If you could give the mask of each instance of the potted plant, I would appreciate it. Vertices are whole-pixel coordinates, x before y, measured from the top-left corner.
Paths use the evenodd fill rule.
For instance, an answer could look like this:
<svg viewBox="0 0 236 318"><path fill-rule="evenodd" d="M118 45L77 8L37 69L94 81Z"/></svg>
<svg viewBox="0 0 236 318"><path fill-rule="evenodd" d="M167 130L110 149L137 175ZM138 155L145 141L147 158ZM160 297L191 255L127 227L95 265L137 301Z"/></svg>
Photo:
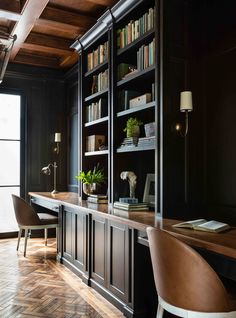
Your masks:
<svg viewBox="0 0 236 318"><path fill-rule="evenodd" d="M100 168L99 163L93 168L94 169L86 172L84 171L82 171L78 174L80 175L75 176L76 179L81 181L83 184L83 192L87 195L89 195L95 192L98 186L105 182L105 177L103 168Z"/></svg>
<svg viewBox="0 0 236 318"><path fill-rule="evenodd" d="M128 119L126 123L126 127L124 129L127 135L127 137L139 137L140 133L140 128L139 126L143 124L141 121L136 118L132 118L132 117Z"/></svg>

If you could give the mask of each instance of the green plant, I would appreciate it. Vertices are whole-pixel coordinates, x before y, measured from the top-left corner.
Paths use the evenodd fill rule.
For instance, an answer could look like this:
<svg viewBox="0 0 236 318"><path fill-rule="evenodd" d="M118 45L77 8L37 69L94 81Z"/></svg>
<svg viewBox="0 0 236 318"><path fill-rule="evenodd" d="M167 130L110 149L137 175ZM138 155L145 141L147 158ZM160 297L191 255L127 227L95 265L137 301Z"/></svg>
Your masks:
<svg viewBox="0 0 236 318"><path fill-rule="evenodd" d="M75 178L81 181L85 184L93 184L91 183L101 184L105 182L105 180L104 169L99 167L99 163L92 169L94 170L90 170L87 172L82 171L78 174L80 175L75 176Z"/></svg>
<svg viewBox="0 0 236 318"><path fill-rule="evenodd" d="M125 132L128 131L132 134L135 128L135 127L140 126L143 124L141 121L136 118L132 118L132 117L128 119L126 123L126 126L123 131Z"/></svg>

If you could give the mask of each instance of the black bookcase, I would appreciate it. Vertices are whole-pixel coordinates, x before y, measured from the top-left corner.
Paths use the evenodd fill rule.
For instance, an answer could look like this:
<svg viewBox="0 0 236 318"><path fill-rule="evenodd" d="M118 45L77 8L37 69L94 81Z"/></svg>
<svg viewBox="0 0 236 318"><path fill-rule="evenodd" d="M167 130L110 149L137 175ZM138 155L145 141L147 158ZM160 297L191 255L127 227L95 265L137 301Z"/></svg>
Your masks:
<svg viewBox="0 0 236 318"><path fill-rule="evenodd" d="M134 1L120 1L103 15L90 31L72 45L80 53L79 74L79 110L81 147L79 151L80 162L79 170L86 170L91 169L98 163L103 167L106 175L107 181L101 192L108 193L108 198L111 205L121 197L129 196L128 182L121 180L120 175L121 171L133 171L137 176L136 197L142 202L147 174L155 174L155 213L161 213L160 201L160 190L161 186L160 171L160 141L162 137L160 126L160 93L161 85L159 85L160 71L160 49L159 4L156 0ZM148 123L155 123L155 138L150 145L144 144L133 147L121 147L122 142L126 136L124 130L127 120L132 116L142 121L140 137L145 137L144 125ZM90 60L88 68L88 61L91 57L91 52L96 52L97 48L107 42L107 59L97 65L97 56L92 69ZM151 99L141 105L131 108L121 98L122 94L129 98L146 94L151 95ZM100 135L105 136L105 142L103 147L92 151L88 151L87 136ZM88 115L88 106L98 102L102 99L103 106L102 117L96 117ZM107 70L108 80L107 86L98 91L94 86L94 78ZM120 65L132 65L135 71L127 76L118 77L122 72ZM126 27L126 35L122 37L123 45L117 38ZM153 10L153 18L147 18L147 13L151 15L149 9ZM151 53L151 45L155 45L155 54ZM137 52L142 50L142 57L138 58ZM138 67L138 60L145 67ZM145 15L145 20L139 20ZM129 43L124 45L124 41ZM82 197L86 198L82 192Z"/></svg>

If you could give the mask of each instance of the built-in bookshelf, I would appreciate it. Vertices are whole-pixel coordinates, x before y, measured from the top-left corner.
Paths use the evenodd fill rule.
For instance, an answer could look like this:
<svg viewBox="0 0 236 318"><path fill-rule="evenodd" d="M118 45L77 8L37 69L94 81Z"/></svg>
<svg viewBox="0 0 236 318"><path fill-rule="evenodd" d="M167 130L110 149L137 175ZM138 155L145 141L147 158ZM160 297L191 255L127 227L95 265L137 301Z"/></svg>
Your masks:
<svg viewBox="0 0 236 318"><path fill-rule="evenodd" d="M155 174L158 183L158 174L156 161L158 154L158 125L157 121L158 105L157 100L158 76L157 54L158 50L157 41L158 31L156 17L156 0L148 0L138 1L132 0L126 1L122 0L109 11L105 12L94 27L92 31L82 37L75 46L81 55L80 64L80 87L81 91L80 108L81 130L80 129L81 151L80 170L92 169L98 163L103 167L106 174L107 184L102 190L108 194L108 200L111 205L121 197L128 196L127 188L128 182L124 182L120 177L121 171L133 171L137 176L136 195L140 203L142 200L147 174ZM124 130L130 117L136 118L143 123L140 127L140 141L132 145L126 143L128 139ZM147 124L153 124L155 128L155 136L147 134ZM100 138L101 144L98 148L94 143Z"/></svg>

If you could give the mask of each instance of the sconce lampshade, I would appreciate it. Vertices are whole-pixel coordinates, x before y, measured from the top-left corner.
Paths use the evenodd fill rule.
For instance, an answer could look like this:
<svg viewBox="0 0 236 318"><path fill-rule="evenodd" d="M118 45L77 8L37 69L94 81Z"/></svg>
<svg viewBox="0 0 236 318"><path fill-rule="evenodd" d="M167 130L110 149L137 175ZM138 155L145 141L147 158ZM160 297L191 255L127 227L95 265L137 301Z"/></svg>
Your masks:
<svg viewBox="0 0 236 318"><path fill-rule="evenodd" d="M55 133L55 142L61 142L61 133Z"/></svg>
<svg viewBox="0 0 236 318"><path fill-rule="evenodd" d="M180 93L180 111L183 112L188 111L186 112L191 112L193 110L192 97L192 92L190 91L184 91Z"/></svg>

